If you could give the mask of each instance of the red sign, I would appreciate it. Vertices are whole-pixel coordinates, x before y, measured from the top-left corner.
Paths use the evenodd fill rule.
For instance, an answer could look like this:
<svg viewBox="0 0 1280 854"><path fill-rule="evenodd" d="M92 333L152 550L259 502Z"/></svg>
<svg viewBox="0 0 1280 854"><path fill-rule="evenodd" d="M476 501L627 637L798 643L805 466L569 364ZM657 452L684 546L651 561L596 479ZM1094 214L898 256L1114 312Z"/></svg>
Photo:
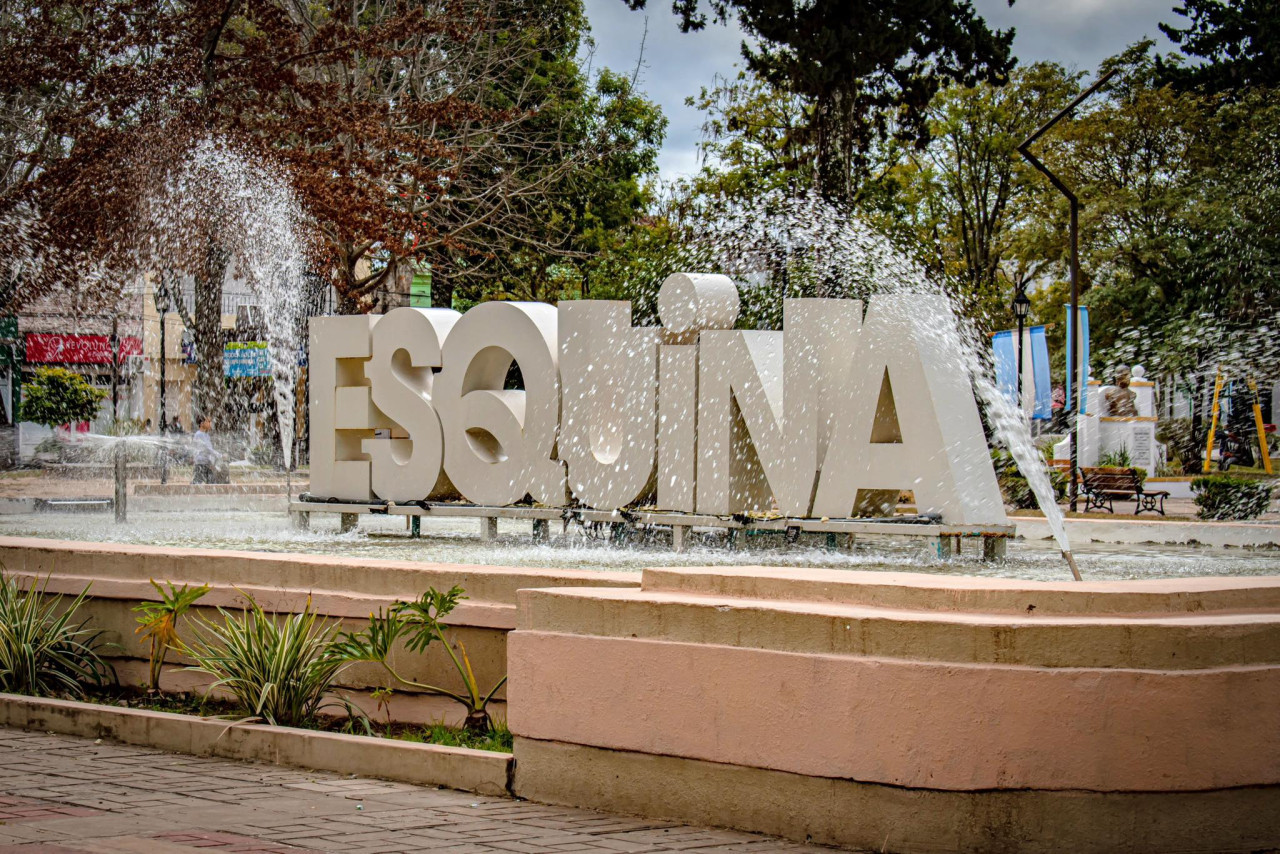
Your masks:
<svg viewBox="0 0 1280 854"><path fill-rule="evenodd" d="M31 363L89 364L111 364L111 344L108 336L47 333L28 333L25 338L26 362ZM119 345L119 353L122 361L124 357L142 354L142 341L136 337L121 337Z"/></svg>

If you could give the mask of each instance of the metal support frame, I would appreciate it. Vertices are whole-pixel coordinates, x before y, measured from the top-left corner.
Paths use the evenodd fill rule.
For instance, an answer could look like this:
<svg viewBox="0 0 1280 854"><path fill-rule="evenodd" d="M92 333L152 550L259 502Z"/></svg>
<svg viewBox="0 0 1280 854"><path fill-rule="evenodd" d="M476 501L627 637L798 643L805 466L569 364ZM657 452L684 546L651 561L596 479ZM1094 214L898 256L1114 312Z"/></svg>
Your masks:
<svg viewBox="0 0 1280 854"><path fill-rule="evenodd" d="M1051 184L1068 199L1070 206L1069 240L1070 244L1070 311L1071 321L1067 344L1069 356L1069 375L1072 379L1073 391L1069 405L1071 433L1071 445L1069 491L1071 512L1076 512L1078 503L1079 400L1084 391L1084 383L1079 376L1079 349L1075 340L1079 335L1079 277L1078 222L1080 203L1075 194L1037 158L1031 153L1030 148L1040 137L1071 113L1117 73L1114 69L1107 72L1023 142L1018 148L1019 153L1036 169L1047 177Z"/></svg>
<svg viewBox="0 0 1280 854"><path fill-rule="evenodd" d="M894 521L886 519L782 517L760 518L646 510L604 511L585 508L555 508L535 506L495 506L448 502L382 503L330 502L304 499L292 501L288 507L297 527L306 529L310 513L333 513L341 515L341 531L353 530L359 515L406 516L411 538L421 537L420 517L480 519L480 538L488 543L497 539L499 518L531 521L534 542L548 542L553 521L563 533L575 522L605 534L614 544L623 545L635 541L643 530L670 529L673 552L682 553L688 549L694 528L724 531L726 549L739 548L745 535L777 535L793 545L805 535L821 535L829 548L838 547L841 536L850 549L858 536L916 539L937 547L943 557L959 553L962 540L982 541L981 555L986 559L999 559L1004 553L1002 542L1014 536L1016 530L1010 525L949 525L922 516Z"/></svg>

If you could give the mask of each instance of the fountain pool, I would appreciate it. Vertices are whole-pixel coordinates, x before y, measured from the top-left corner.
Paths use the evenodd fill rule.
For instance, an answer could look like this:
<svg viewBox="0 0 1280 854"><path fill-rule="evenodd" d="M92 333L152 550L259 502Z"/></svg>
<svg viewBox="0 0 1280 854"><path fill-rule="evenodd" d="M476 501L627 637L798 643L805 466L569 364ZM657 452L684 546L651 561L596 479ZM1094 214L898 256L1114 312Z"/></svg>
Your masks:
<svg viewBox="0 0 1280 854"><path fill-rule="evenodd" d="M632 571L653 566L783 566L918 572L1059 582L1069 577L1055 542L1047 540L1017 540L1010 542L1006 561L982 562L977 549L966 548L960 556L941 561L915 541L882 538L848 548L829 548L824 537L807 535L799 544L787 545L781 535L744 537L740 547L727 550L723 538L695 536L688 552L672 553L667 535L655 532L654 539L619 546L572 530L544 544L532 543L529 521L500 519L498 540L481 541L476 519L423 518L421 540L410 539L402 518L363 516L358 529L342 533L337 516L315 515L310 531L295 530L285 514L218 510L132 511L127 524L116 524L107 513L0 515L0 535L161 546L312 554L439 563ZM1280 549L1232 549L1163 545L1120 545L1085 542L1075 547L1083 575L1087 581L1224 576L1280 575Z"/></svg>

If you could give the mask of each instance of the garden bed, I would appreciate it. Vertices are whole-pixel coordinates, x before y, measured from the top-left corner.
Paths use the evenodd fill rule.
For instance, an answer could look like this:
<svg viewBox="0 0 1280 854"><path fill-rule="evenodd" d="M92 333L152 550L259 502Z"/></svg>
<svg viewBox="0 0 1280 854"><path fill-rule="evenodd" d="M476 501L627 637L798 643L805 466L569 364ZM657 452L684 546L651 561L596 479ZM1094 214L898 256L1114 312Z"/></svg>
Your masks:
<svg viewBox="0 0 1280 854"><path fill-rule="evenodd" d="M113 705L0 694L0 726L112 740L178 753L265 762L301 768L372 777L415 784L439 786L490 795L509 795L512 756L498 751L425 743L401 736L390 738L266 725L130 706L130 698L122 695ZM416 728L421 739L423 727L405 727L405 736ZM176 706L190 700L168 699Z"/></svg>
<svg viewBox="0 0 1280 854"><path fill-rule="evenodd" d="M504 722L497 721L488 733L476 733L440 722L421 724L397 721L381 721L351 716L318 715L314 724L298 728L326 732L332 732L490 751L510 754L512 750L512 737ZM149 693L141 688L122 686L86 687L89 701L104 706L189 715L207 719L218 718L230 723L244 716L237 704L229 700L184 692Z"/></svg>

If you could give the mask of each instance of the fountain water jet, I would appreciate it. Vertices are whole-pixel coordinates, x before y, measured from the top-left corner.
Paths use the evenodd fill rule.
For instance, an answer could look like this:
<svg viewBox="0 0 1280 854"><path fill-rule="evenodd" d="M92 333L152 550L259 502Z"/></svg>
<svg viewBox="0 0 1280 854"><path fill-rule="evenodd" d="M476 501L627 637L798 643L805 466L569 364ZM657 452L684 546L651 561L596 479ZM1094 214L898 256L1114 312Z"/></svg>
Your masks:
<svg viewBox="0 0 1280 854"><path fill-rule="evenodd" d="M951 318L939 318L934 334L949 337L958 331L960 357L952 368L969 376L984 406L997 439L1010 451L1026 479L1076 580L1080 578L1045 462L1033 444L1026 415L1000 392L992 378L989 348L972 322L967 321L950 289L916 260L908 249L813 193L795 196L774 192L749 200L716 201L691 225L692 240L680 250L676 265L720 271L743 283L744 313L762 327L777 326L781 318L781 299L792 296L865 298L874 294L910 292L940 296L951 308Z"/></svg>

